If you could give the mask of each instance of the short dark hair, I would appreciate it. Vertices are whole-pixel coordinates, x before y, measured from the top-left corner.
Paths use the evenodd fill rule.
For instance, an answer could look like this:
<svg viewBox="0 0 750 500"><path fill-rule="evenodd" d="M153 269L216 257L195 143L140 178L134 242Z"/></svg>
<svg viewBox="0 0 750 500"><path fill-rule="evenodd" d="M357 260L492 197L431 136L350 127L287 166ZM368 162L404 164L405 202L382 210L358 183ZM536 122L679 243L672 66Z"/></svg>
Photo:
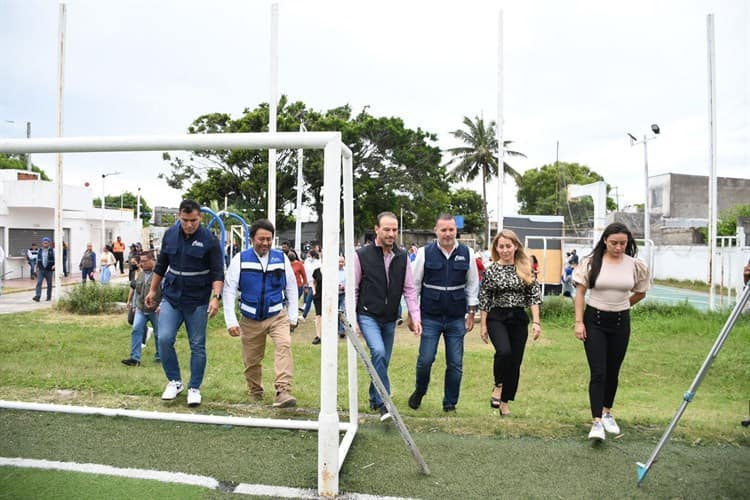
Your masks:
<svg viewBox="0 0 750 500"><path fill-rule="evenodd" d="M141 258L145 257L149 260L153 260L155 259L154 252L152 251L144 251L146 252L142 252L140 256Z"/></svg>
<svg viewBox="0 0 750 500"><path fill-rule="evenodd" d="M267 219L257 219L250 227L249 231L251 239L253 238L258 229L264 229L270 231L272 235L275 234L275 229L273 224Z"/></svg>
<svg viewBox="0 0 750 500"><path fill-rule="evenodd" d="M451 221L451 220L455 221L455 216L451 214L445 213L441 213L436 220L436 223L442 220L447 221Z"/></svg>
<svg viewBox="0 0 750 500"><path fill-rule="evenodd" d="M386 217L396 219L394 220L398 221L398 217L392 212L388 211L380 212L377 216L377 220L376 224L379 228L381 221L381 219Z"/></svg>
<svg viewBox="0 0 750 500"><path fill-rule="evenodd" d="M201 210L201 206L195 201L191 199L185 199L180 203L179 208L179 213L184 213L182 212L188 213Z"/></svg>

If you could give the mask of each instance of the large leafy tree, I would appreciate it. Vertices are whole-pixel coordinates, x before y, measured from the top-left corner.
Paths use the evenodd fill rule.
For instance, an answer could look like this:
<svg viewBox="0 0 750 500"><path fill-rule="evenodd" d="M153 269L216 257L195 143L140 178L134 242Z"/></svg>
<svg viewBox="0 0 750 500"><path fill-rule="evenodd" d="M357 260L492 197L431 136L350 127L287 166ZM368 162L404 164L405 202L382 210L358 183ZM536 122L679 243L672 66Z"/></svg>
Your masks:
<svg viewBox="0 0 750 500"><path fill-rule="evenodd" d="M377 213L388 210L398 213L401 209L410 213L410 217L418 227L429 223L446 206L448 199L448 178L445 168L440 165L440 150L432 144L437 140L436 135L420 130L407 129L400 118L371 116L365 107L356 117L348 105L321 112L311 109L301 102L289 102L284 95L278 105L277 131L298 131L301 120L308 131L340 131L344 142L353 152L355 205L355 230L359 235L372 228ZM236 212L247 215L248 220L266 216L268 150L209 150L192 152L188 157L163 156L171 164L171 173L162 176L172 188L186 189L185 195L205 204L225 197ZM204 115L195 120L188 130L193 133L267 132L268 106L264 103L253 109L245 109L243 115L235 119L222 113ZM297 151L277 150L277 225L282 229L293 226L296 195ZM305 186L302 202L320 218L322 214L323 154L322 150L305 150L303 171Z"/></svg>
<svg viewBox="0 0 750 500"><path fill-rule="evenodd" d="M27 169L25 161L11 155L4 154L0 154L0 169L4 169L25 170ZM40 174L40 180L50 181L51 179L47 176L46 172L39 167L32 164L32 171Z"/></svg>
<svg viewBox="0 0 750 500"><path fill-rule="evenodd" d="M590 197L567 199L567 186L573 184L583 185L604 180L602 176L591 170L587 166L574 163L559 162L555 164L544 165L536 169L527 170L517 181L518 188L517 199L520 205L519 212L523 214L546 215L564 215L566 227L572 230L576 230L591 227L591 219L593 215L593 202ZM607 210L616 210L616 202L608 196L607 201ZM608 194L610 188L606 186Z"/></svg>
<svg viewBox="0 0 750 500"><path fill-rule="evenodd" d="M451 192L448 212L454 215L462 215L464 218L464 228L459 232L464 233L477 233L483 229L483 201L480 195L476 191L469 189L461 188Z"/></svg>
<svg viewBox="0 0 750 500"><path fill-rule="evenodd" d="M105 207L110 209L125 208L132 209L135 219L137 204L137 195L129 191L125 191L120 195L105 195ZM152 215L152 211L144 197L141 197L140 203L141 219L144 224L148 223ZM93 207L101 207L101 198L98 197L93 199Z"/></svg>
<svg viewBox="0 0 750 500"><path fill-rule="evenodd" d="M445 150L453 156L446 166L453 166L452 174L458 179L470 182L481 176L482 183L483 217L487 237L489 241L489 220L487 204L486 184L493 178L498 176L498 143L495 130L495 122L491 121L486 126L483 118L476 116L473 122L469 117L464 117L463 121L464 129L458 129L450 133L457 139L462 141L464 145ZM517 181L520 177L519 173L508 164L503 161L503 171ZM519 152L507 148L513 141L504 141L504 154L511 157L526 156Z"/></svg>

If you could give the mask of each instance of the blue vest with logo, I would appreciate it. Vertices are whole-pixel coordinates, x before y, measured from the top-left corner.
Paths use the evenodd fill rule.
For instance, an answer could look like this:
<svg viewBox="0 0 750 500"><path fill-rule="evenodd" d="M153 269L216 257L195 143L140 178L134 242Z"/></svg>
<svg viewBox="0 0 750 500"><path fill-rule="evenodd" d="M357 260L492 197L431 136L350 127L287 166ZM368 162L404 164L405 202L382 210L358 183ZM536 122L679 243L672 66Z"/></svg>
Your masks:
<svg viewBox="0 0 750 500"><path fill-rule="evenodd" d="M285 298L286 278L284 255L282 251L275 249L270 250L265 271L254 250L251 248L241 253L241 269L239 282L240 296L240 310L242 315L253 320L263 320L275 316L283 310Z"/></svg>
<svg viewBox="0 0 750 500"><path fill-rule="evenodd" d="M208 304L212 288L212 283L209 254L214 245L219 246L215 237L206 227L200 226L195 233L186 238L178 223L166 231L162 244L161 253L166 255L169 266L164 276L163 295L172 305L183 310L193 309L200 305Z"/></svg>
<svg viewBox="0 0 750 500"><path fill-rule="evenodd" d="M420 308L423 315L438 316L444 316L453 318L462 317L466 314L467 306L465 291L467 275L470 264L470 255L468 247L462 244L458 245L447 260L437 243L432 243L425 247L424 273L422 282Z"/></svg>

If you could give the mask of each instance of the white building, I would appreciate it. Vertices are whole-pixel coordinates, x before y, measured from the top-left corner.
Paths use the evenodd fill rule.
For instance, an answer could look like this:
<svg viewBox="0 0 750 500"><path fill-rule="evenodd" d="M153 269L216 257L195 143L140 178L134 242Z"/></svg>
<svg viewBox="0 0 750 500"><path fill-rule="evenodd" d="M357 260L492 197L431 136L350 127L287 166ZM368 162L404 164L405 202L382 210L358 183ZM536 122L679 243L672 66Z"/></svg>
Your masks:
<svg viewBox="0 0 750 500"><path fill-rule="evenodd" d="M38 173L22 170L0 170L0 245L5 249L7 257L2 272L6 279L29 278L29 268L24 254L33 242L39 244L44 236L54 241L55 211L57 196L57 185L53 182L39 180ZM78 272L78 264L87 244L91 241L98 257L103 246L101 232L103 215L105 226L105 242L112 242L119 234L126 246L142 239L142 224L140 220L135 220L131 209L106 209L94 208L92 190L88 187L63 185L63 239L69 246L68 258L71 272ZM61 253L57 252L56 256L60 259Z"/></svg>

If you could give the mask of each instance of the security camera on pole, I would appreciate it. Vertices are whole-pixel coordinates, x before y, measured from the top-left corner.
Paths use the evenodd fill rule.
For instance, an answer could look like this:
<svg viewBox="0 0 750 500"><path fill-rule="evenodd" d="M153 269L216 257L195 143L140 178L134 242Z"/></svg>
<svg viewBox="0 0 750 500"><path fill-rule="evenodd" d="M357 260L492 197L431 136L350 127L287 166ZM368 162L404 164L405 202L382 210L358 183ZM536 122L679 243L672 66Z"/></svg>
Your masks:
<svg viewBox="0 0 750 500"><path fill-rule="evenodd" d="M644 147L644 173L645 191L644 214L644 249L647 249L647 257L646 262L651 263L651 246L653 246L650 233L650 205L649 184L648 161L648 151L647 146L648 142L657 138L660 133L660 127L656 124L652 124L651 129L653 135L644 134L642 140L638 141L634 135L627 133L630 139L630 145L634 146L642 143Z"/></svg>

